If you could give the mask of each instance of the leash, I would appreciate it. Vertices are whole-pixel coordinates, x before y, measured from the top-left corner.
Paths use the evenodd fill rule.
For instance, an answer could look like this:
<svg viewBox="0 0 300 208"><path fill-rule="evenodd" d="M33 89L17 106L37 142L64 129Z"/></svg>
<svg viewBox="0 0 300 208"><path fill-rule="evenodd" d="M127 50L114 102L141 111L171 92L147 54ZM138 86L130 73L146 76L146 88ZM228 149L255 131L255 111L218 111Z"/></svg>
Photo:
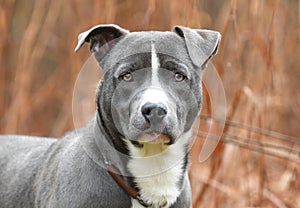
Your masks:
<svg viewBox="0 0 300 208"><path fill-rule="evenodd" d="M115 167L113 165L109 165L107 169L108 172L121 188L126 192L133 198L137 200L142 206L147 207L151 207L152 205L153 204L149 204L142 199L140 195L138 190L133 187L132 187L124 181L124 179L121 174L119 170Z"/></svg>
<svg viewBox="0 0 300 208"><path fill-rule="evenodd" d="M123 190L130 196L134 199L136 199L139 203L141 205L144 207L152 207L152 204L150 204L146 202L142 199L140 193L139 195L139 190L138 190L126 183L120 171L117 167L113 165L111 161L102 153L101 155L103 159L103 161L106 167L107 171L110 175ZM103 148L103 144L101 145L97 142L99 142L96 138L95 141L98 148L98 149L102 149L98 147L102 146ZM99 163L91 157L85 149L84 147L84 149L88 156L93 159L94 162L99 165ZM99 126L97 124L97 130L101 131L100 130ZM104 147L106 145L108 144L104 143Z"/></svg>

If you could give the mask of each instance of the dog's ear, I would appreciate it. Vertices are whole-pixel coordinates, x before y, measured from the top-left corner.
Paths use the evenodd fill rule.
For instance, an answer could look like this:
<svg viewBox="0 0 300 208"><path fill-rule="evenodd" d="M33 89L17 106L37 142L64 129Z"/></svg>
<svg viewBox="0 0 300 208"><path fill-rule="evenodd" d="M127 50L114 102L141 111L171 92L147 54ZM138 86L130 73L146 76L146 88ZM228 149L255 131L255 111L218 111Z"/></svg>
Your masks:
<svg viewBox="0 0 300 208"><path fill-rule="evenodd" d="M90 43L90 50L94 55L98 61L99 61L112 46L114 41L113 40L120 38L120 37L129 33L129 31L122 28L117 25L111 24L106 24L102 25L99 25L95 26L88 30L78 35L78 42L74 52L78 52L84 43L86 42Z"/></svg>
<svg viewBox="0 0 300 208"><path fill-rule="evenodd" d="M189 55L190 56L193 63L198 67L202 69L205 68L206 64L211 57L217 53L218 48L221 38L220 32L210 30L206 30L192 29L186 27L180 26L175 26L172 30L180 36L180 37L184 38Z"/></svg>

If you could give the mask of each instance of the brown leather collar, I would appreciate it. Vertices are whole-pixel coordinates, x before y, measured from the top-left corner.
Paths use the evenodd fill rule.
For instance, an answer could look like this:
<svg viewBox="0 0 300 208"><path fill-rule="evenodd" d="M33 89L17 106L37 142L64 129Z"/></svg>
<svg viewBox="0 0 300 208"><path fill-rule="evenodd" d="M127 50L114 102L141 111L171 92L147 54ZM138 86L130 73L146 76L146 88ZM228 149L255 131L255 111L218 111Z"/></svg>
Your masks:
<svg viewBox="0 0 300 208"><path fill-rule="evenodd" d="M126 192L133 198L137 200L142 206L147 207L151 207L152 205L144 201L141 197L138 190L131 186L125 182L123 177L120 172L115 166L111 165L109 165L107 169L108 172L121 188Z"/></svg>

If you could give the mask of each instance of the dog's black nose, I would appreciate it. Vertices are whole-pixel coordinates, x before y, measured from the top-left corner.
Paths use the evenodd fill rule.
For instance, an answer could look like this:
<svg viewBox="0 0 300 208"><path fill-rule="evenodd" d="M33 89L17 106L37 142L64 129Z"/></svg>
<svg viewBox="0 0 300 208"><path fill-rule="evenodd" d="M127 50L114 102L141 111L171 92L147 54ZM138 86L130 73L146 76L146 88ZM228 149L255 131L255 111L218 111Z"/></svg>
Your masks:
<svg viewBox="0 0 300 208"><path fill-rule="evenodd" d="M160 103L147 103L143 105L141 110L142 114L146 120L152 124L157 124L161 122L166 115L167 113L166 106Z"/></svg>

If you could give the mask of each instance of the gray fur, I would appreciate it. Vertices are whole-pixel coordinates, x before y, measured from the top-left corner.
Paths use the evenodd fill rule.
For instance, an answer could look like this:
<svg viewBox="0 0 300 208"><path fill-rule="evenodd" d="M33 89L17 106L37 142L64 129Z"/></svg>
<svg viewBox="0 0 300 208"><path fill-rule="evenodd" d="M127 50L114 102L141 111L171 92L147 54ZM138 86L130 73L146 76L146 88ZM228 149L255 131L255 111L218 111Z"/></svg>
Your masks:
<svg viewBox="0 0 300 208"><path fill-rule="evenodd" d="M68 134L62 139L50 139L21 136L1 136L0 139L0 163L1 167L0 172L0 207L7 208L55 207L130 207L131 204L129 196L118 186L104 168L97 164L84 150L82 143L90 142L84 146L91 148L88 150L97 156L102 152L96 152L92 147L96 145L93 137L90 132L94 125L92 121L88 128L82 130L78 130ZM105 200L110 198L119 200Z"/></svg>
<svg viewBox="0 0 300 208"><path fill-rule="evenodd" d="M90 48L103 71L104 80L98 90L97 97L97 112L86 128L75 130L67 134L62 139L9 135L0 137L0 208L62 207L66 208L87 207L103 207L107 208L124 207L131 207L131 198L123 189L119 187L106 170L107 162L115 164L124 176L132 176L125 166L130 158L125 140L133 140L146 130L142 130L142 118L139 112L132 113L137 107L141 98L141 93L150 87L149 80L151 69L151 43L155 43L157 53L161 62L161 68L168 69L159 71L161 87L166 90L170 104L174 106L166 117L166 127L160 132L174 138L174 143L181 134L189 131L201 108L201 72L209 58L216 53L220 38L219 33L211 31L195 30L179 26L174 28L174 32L136 32L132 33L115 25L99 25L79 35L75 52L79 50L85 42L91 43ZM184 158L181 182L178 186L181 193L173 207L191 207L191 197L189 181L186 172L188 157ZM190 78L179 86L171 82L172 70L182 66ZM135 87L119 81L119 77L123 71L129 69L134 70L133 74L138 80ZM124 177L127 182L134 185L130 177Z"/></svg>

